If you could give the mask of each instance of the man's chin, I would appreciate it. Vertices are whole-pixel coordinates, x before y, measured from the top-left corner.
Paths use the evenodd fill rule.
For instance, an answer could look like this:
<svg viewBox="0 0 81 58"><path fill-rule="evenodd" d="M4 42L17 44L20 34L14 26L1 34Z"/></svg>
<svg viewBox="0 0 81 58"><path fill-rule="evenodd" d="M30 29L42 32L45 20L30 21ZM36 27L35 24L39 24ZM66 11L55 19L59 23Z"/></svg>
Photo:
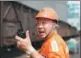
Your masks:
<svg viewBox="0 0 81 58"><path fill-rule="evenodd" d="M47 36L44 35L40 35L38 36L43 39Z"/></svg>

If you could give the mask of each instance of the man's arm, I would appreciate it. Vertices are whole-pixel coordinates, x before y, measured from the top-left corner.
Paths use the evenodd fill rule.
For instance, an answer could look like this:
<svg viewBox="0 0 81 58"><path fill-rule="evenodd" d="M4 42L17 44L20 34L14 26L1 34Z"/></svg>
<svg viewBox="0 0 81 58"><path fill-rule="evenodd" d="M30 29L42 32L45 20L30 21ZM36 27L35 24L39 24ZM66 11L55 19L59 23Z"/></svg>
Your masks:
<svg viewBox="0 0 81 58"><path fill-rule="evenodd" d="M39 53L39 52L35 50L31 43L29 32L30 31L26 31L26 38L24 38L24 39L18 36L15 37L15 38L17 42L17 47L22 50L25 51L28 56L29 53L31 57L32 55L32 58L43 58Z"/></svg>
<svg viewBox="0 0 81 58"><path fill-rule="evenodd" d="M28 50L24 52L26 52L26 55L27 57L30 56L33 58L44 58L39 52L32 47Z"/></svg>

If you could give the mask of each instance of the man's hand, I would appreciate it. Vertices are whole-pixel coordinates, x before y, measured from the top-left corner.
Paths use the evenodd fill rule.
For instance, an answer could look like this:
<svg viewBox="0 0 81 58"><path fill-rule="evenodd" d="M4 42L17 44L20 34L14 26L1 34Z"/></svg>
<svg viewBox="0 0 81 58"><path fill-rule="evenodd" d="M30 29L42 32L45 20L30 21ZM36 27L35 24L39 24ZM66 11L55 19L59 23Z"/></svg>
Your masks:
<svg viewBox="0 0 81 58"><path fill-rule="evenodd" d="M30 49L31 47L32 49L32 46L30 38L29 31L27 29L26 34L26 38L24 39L18 36L15 37L15 38L17 42L17 47L22 50L25 51Z"/></svg>

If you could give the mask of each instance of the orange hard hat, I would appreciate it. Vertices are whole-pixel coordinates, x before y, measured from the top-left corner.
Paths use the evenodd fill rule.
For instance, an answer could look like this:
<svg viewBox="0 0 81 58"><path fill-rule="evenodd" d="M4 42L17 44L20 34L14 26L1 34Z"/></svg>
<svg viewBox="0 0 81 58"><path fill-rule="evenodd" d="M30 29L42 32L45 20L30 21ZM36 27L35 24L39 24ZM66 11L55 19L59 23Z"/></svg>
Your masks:
<svg viewBox="0 0 81 58"><path fill-rule="evenodd" d="M37 19L38 18L47 18L55 21L58 22L58 17L55 11L56 10L54 10L51 8L46 7L40 10L39 11L35 18Z"/></svg>

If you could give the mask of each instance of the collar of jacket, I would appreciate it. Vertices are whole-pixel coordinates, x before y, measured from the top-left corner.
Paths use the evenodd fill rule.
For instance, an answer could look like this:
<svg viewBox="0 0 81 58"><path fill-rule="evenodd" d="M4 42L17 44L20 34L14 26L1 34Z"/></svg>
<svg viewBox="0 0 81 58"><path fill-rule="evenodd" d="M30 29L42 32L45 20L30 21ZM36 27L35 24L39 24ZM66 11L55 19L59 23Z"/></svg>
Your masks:
<svg viewBox="0 0 81 58"><path fill-rule="evenodd" d="M51 38L53 38L51 37L57 34L57 30L56 29L54 30L46 37L44 41L46 41L50 39Z"/></svg>

